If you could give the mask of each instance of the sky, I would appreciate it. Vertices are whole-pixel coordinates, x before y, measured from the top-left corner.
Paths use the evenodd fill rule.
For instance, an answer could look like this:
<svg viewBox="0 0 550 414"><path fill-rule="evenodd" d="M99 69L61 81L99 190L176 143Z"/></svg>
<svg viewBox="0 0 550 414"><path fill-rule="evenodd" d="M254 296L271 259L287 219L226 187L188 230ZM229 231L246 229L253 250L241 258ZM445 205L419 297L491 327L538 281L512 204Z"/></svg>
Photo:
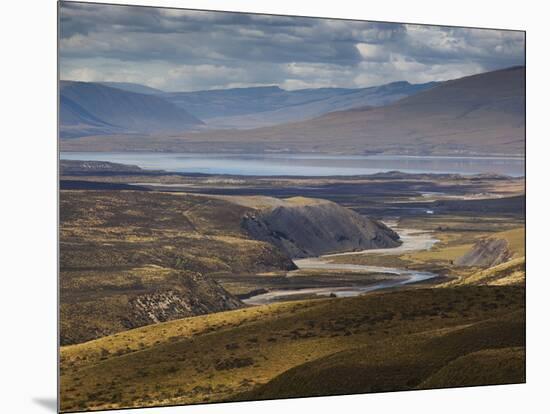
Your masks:
<svg viewBox="0 0 550 414"><path fill-rule="evenodd" d="M188 91L274 85L288 90L325 87L339 87L354 88L374 86L396 81L416 83L446 80L497 69L524 64L524 32L343 20L216 12L62 2L60 17L60 77L67 80L134 82L168 91Z"/></svg>

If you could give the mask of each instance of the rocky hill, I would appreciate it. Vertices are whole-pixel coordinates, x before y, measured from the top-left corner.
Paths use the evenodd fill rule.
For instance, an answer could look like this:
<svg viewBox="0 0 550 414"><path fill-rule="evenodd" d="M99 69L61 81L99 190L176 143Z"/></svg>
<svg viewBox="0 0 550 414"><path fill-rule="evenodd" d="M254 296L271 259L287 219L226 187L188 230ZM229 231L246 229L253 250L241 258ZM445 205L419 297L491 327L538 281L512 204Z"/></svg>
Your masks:
<svg viewBox="0 0 550 414"><path fill-rule="evenodd" d="M156 267L145 267L122 271L62 271L61 286L61 319L60 341L62 345L84 342L118 332L143 326L185 317L235 309L243 305L239 300L224 289L210 277L199 273Z"/></svg>
<svg viewBox="0 0 550 414"><path fill-rule="evenodd" d="M247 213L242 220L242 226L252 238L268 242L276 246L293 258L311 257L336 252L395 247L400 244L399 235L383 224L377 221L358 214L333 202L324 200L294 197L270 207Z"/></svg>
<svg viewBox="0 0 550 414"><path fill-rule="evenodd" d="M472 249L467 252L456 260L456 265L461 266L481 267L485 268L495 266L505 262L511 258L513 254L509 247L508 242L504 239L485 238L476 242Z"/></svg>

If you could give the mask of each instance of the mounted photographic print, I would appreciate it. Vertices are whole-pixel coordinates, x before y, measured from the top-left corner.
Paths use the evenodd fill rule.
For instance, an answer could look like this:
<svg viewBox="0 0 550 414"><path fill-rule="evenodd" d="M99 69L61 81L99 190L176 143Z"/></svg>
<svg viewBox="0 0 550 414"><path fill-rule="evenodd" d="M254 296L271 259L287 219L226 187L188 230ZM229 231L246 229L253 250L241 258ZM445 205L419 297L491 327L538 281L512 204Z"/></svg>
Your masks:
<svg viewBox="0 0 550 414"><path fill-rule="evenodd" d="M59 276L60 410L69 412L505 384L525 382L525 32L521 31L73 2L60 2L59 7Z"/></svg>

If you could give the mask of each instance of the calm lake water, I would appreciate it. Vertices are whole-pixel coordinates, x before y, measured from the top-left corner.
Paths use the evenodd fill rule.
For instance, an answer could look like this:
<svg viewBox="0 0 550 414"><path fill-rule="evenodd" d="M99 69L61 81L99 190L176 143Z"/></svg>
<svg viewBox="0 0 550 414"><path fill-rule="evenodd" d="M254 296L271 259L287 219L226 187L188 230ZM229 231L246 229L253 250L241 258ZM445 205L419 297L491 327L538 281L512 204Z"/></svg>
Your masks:
<svg viewBox="0 0 550 414"><path fill-rule="evenodd" d="M292 176L316 176L361 175L392 171L399 171L407 173L450 173L467 174L494 173L515 176L523 176L525 164L524 158L506 157L452 157L430 156L375 155L363 156L308 154L226 154L172 153L118 153L69 152L61 154L61 159L72 160L106 161L118 163L136 165L145 169L160 169L173 172L216 174L273 176L283 175Z"/></svg>

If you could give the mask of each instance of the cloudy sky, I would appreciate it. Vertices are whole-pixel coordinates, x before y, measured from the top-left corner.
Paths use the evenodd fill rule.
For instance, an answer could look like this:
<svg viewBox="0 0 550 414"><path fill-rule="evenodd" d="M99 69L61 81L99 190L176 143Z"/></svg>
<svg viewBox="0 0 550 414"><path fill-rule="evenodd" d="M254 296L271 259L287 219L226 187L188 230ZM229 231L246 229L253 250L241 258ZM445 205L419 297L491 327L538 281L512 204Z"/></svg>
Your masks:
<svg viewBox="0 0 550 414"><path fill-rule="evenodd" d="M62 79L89 81L112 81L135 82L169 91L184 91L248 86L277 85L286 89L325 87L367 87L402 80L413 83L450 79L490 70L524 64L524 35L520 32L321 19L105 5L78 3L63 3L61 10L60 66Z"/></svg>

